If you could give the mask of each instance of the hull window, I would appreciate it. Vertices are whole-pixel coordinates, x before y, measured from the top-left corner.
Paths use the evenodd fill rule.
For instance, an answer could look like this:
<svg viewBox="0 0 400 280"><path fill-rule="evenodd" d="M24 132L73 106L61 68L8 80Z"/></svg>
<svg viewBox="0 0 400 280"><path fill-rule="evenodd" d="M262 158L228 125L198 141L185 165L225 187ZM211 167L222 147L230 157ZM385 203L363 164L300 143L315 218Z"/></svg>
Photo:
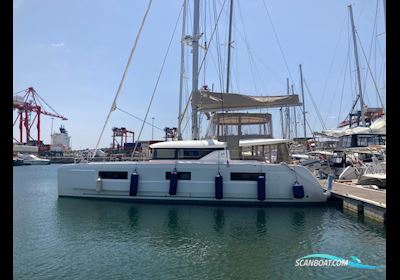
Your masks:
<svg viewBox="0 0 400 280"><path fill-rule="evenodd" d="M191 172L178 172L178 180L191 180ZM166 172L166 177L165 175L166 180L170 180L171 172Z"/></svg>
<svg viewBox="0 0 400 280"><path fill-rule="evenodd" d="M103 179L127 179L128 177L128 172L124 172L110 171L99 171L99 177Z"/></svg>
<svg viewBox="0 0 400 280"><path fill-rule="evenodd" d="M233 181L235 180L244 181L257 181L257 180L260 175L265 177L265 173L231 173L230 175L231 177L229 178Z"/></svg>

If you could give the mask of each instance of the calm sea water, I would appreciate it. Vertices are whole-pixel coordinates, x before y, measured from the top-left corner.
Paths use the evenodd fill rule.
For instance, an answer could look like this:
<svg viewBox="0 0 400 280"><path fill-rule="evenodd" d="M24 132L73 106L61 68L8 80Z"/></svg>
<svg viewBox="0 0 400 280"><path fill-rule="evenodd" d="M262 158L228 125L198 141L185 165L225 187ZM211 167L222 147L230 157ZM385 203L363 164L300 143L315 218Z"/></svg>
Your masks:
<svg viewBox="0 0 400 280"><path fill-rule="evenodd" d="M14 206L13 263L14 279L301 279L385 279L386 269L367 270L347 267L295 267L296 259L310 254L323 253L350 259L350 256L356 256L366 265L386 265L386 232L384 226L364 221L356 216L333 207L278 207L256 208L143 204L64 198L57 197L57 165L44 166L14 166L13 186Z"/></svg>

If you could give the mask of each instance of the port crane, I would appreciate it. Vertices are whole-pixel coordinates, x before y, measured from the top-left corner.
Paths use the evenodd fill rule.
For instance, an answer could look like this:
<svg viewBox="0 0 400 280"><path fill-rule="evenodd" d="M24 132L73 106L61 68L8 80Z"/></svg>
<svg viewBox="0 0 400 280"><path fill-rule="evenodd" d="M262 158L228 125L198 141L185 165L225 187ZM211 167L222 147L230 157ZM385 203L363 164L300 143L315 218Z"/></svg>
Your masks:
<svg viewBox="0 0 400 280"><path fill-rule="evenodd" d="M14 138L15 141L19 143L23 143L23 134L24 128L26 133L26 144L30 143L30 141L35 145L40 146L41 144L40 135L41 115L51 116L63 120L67 120L67 118L57 112L37 93L33 87L30 87L26 89L21 91L14 94L13 99L13 109L18 111L17 116L13 123L13 128L19 120L19 138L18 140ZM37 136L36 142L32 137L30 133L32 127L36 120ZM31 113L35 113L34 119L31 119ZM45 108L46 105L49 109ZM18 94L23 93L20 95Z"/></svg>
<svg viewBox="0 0 400 280"><path fill-rule="evenodd" d="M113 138L112 146L112 150L115 150L116 148L116 147L115 143L119 141L116 140L116 137L121 137L121 141L119 147L120 145L121 149L124 149L124 137L125 139L125 145L128 145L128 139L127 141L128 134L131 134L132 136L132 145L134 142L134 137L135 133L132 131L128 130L124 127L119 128L115 127L112 128L113 134L112 138Z"/></svg>

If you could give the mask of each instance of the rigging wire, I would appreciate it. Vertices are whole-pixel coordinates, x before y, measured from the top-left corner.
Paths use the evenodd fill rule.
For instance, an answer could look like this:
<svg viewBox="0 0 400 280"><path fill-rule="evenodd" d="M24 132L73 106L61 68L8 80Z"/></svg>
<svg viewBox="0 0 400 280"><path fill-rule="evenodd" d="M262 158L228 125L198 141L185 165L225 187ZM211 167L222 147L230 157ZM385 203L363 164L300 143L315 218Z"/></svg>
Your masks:
<svg viewBox="0 0 400 280"><path fill-rule="evenodd" d="M220 10L217 19L216 17L214 28L211 34L205 54L200 64L199 71L198 69L197 75L199 75L207 57L209 48L214 37L214 34L217 34L217 41L216 45L217 51L218 54L219 41L218 32L216 32L218 27L218 23L221 17L226 1L227 0L224 0L224 1ZM183 111L182 115L185 115L190 101L192 97L193 93L194 92L191 92L187 100L184 111ZM223 87L223 79L222 74L223 76L223 72L221 69L217 69L219 70L220 80L220 84L222 90ZM214 2L214 19L216 10L215 1ZM218 56L219 60L222 56ZM222 64L223 63L219 63L217 66Z"/></svg>
<svg viewBox="0 0 400 280"><path fill-rule="evenodd" d="M204 34L203 32L204 38L204 49L207 50L207 27L206 29L207 23L207 1L204 1L204 19L203 17L204 25ZM204 64L203 79L203 85L207 84L206 83L206 65L207 67L206 60ZM205 54L204 55L205 57Z"/></svg>
<svg viewBox="0 0 400 280"><path fill-rule="evenodd" d="M278 36L274 25L268 8L265 2L265 0L262 0L263 4L264 7L267 13L269 21L272 27L273 32L276 39L282 56L284 61L285 66L288 72L289 76L292 81L293 84L294 82L294 80L291 74L286 58Z"/></svg>
<svg viewBox="0 0 400 280"><path fill-rule="evenodd" d="M373 28L370 47L368 58L369 59L364 58L366 59L366 63L368 64L371 58L373 44L374 40L375 42L377 41L373 38L376 37L376 32L375 34L377 23L377 7L376 5L375 14L374 23ZM369 99L369 97L366 93L367 82L368 76L368 69L365 74L364 85L364 90L363 92L365 93L369 104L371 103ZM362 49L361 41L359 37L358 39L360 42L361 47ZM372 72L370 69L370 73L372 77ZM358 34L356 31L357 36L358 38ZM377 4L378 6L378 1ZM364 55L365 57L365 54Z"/></svg>
<svg viewBox="0 0 400 280"><path fill-rule="evenodd" d="M375 34L375 40L373 40L375 44L374 45L374 75L377 77L377 41L377 35L376 35L378 31L377 22L378 14L379 0L377 0L376 3L375 15L374 24L374 30L373 34ZM376 95L376 104L378 104L378 98Z"/></svg>
<svg viewBox="0 0 400 280"><path fill-rule="evenodd" d="M256 94L260 94L259 88L257 86L257 82L256 80L257 74L260 79L261 83L261 86L265 93L265 89L263 86L258 69L255 63L250 45L248 41L246 33L245 26L240 5L239 0L238 2L239 18L240 18L242 26L243 26L243 31L244 35L242 35L238 28L238 33L244 40L247 51L248 57L249 57L250 69L254 86Z"/></svg>
<svg viewBox="0 0 400 280"><path fill-rule="evenodd" d="M331 73L335 60L337 53L338 47L344 30L347 25L348 16L346 14L343 21L343 23L340 29L338 38L334 49L334 53L329 67L328 74L323 87L321 98L320 97L321 102L324 102L325 100L324 98L325 96L328 83L329 75L330 77ZM329 112L326 116L325 120L326 122L329 115ZM334 96L334 94L331 95Z"/></svg>
<svg viewBox="0 0 400 280"><path fill-rule="evenodd" d="M208 43L208 47L209 47L213 39L215 33L217 29L218 23L222 14L224 6L225 6L226 0L224 0L222 6L215 23L214 29L210 37L210 39ZM204 62L207 56L208 52L207 50L203 58L202 62L200 64L198 72L200 73L201 70ZM215 4L215 0L214 3L214 19L215 17L215 13L216 9ZM218 37L218 33L217 31L217 35Z"/></svg>
<svg viewBox="0 0 400 280"><path fill-rule="evenodd" d="M338 116L338 122L337 120L338 126L340 123L340 118L342 106L343 95L345 86L346 77L347 71L347 67L349 62L349 58L350 48L348 48L348 52L346 62L344 68L344 74L342 88L340 100L340 104Z"/></svg>
<svg viewBox="0 0 400 280"><path fill-rule="evenodd" d="M240 82L238 73L239 73L238 67L238 63L233 63L232 72L234 77L235 78L231 80L234 81L235 81L235 87L232 88L234 88L238 91L236 92L241 92L240 87ZM235 62L236 61L238 61L238 56L237 52L233 52Z"/></svg>
<svg viewBox="0 0 400 280"><path fill-rule="evenodd" d="M366 59L366 63L368 67L368 71L366 72L369 72L371 77L377 94L381 103L381 105L385 113L385 107L383 103L382 99L380 95L378 87L374 78L371 71L369 63L367 59L360 39L357 32L356 33L357 37L360 43L360 46L365 59Z"/></svg>
<svg viewBox="0 0 400 280"><path fill-rule="evenodd" d="M131 155L131 158L133 158L135 152L140 138L143 131L144 126L148 116L154 97L157 90L160 79L163 72L167 57L169 53L170 48L178 25L181 14L182 14L183 6L182 6L174 27L173 32L166 51L162 64L154 89L145 115L138 137Z"/></svg>
<svg viewBox="0 0 400 280"><path fill-rule="evenodd" d="M267 65L267 63L265 62L263 57L259 55L255 52L253 52L253 54L258 62L259 62L261 66L262 66L269 72L274 76L275 76L276 79L280 81L284 79L280 76L280 75Z"/></svg>
<svg viewBox="0 0 400 280"><path fill-rule="evenodd" d="M220 11L215 24L214 29L210 37L210 39L208 45L208 49L213 39L215 33L217 29L218 23L223 10L223 8L226 2L226 0L224 0L223 4ZM192 97L193 92L191 92L186 103L185 108L182 114L185 115L190 101ZM207 49L206 52L200 65L197 76L200 72L202 67L203 66L208 53L208 51ZM220 78L221 88L221 89L223 88L222 83L223 79ZM216 44L218 49L218 45L220 44ZM214 8L215 6L215 1L214 3ZM215 10L216 12L216 7ZM217 35L218 37L218 32ZM220 73L222 72L221 70ZM182 123L182 120L181 121Z"/></svg>
<svg viewBox="0 0 400 280"><path fill-rule="evenodd" d="M223 63L224 65L223 57L221 53L221 45L220 36L218 31L218 27L219 17L216 21L215 28L214 30L216 31L216 45L215 43L217 59L218 63L217 64L219 77L220 89L221 93L224 89L222 88L224 88L223 83L224 85L224 78ZM217 14L215 14L217 10L215 5L217 4L214 1L214 19L216 15ZM220 15L222 15L223 9L221 9L221 11ZM201 68L201 66L200 65L199 72Z"/></svg>
<svg viewBox="0 0 400 280"><path fill-rule="evenodd" d="M153 0L149 0L149 2L144 16L141 23L138 33L136 37L132 48L122 77L115 96L112 104L104 124L101 132L99 136L98 140L96 144L95 150L93 154L93 159L96 154L98 147L99 144L111 114L116 108L116 102L119 95L129 67L135 50L139 39L141 34L147 17Z"/></svg>
<svg viewBox="0 0 400 280"><path fill-rule="evenodd" d="M315 137L315 135L313 130L312 130L310 125L306 117L306 125L310 131L314 139ZM303 115L303 109L300 105L299 107L300 111L298 114L298 117L300 120ZM300 125L304 127L303 123L302 125L301 123ZM303 79L304 81L304 78Z"/></svg>
<svg viewBox="0 0 400 280"><path fill-rule="evenodd" d="M308 93L310 97L315 110L316 110L317 116L318 117L321 124L324 129L326 130L326 127L321 115L318 109L318 107L317 107L310 90L307 83L306 82L305 78L303 76L303 80L306 87Z"/></svg>
<svg viewBox="0 0 400 280"><path fill-rule="evenodd" d="M353 72L351 66L353 63L352 58L350 54L351 43L351 27L349 23L348 28L348 58L349 64L348 62L349 76L349 81L351 94L351 98L352 102L350 106L349 114L352 113L356 103L358 100L356 92L357 92L356 86L355 79L352 74L354 71ZM349 115L346 115L346 118L343 120L345 121L349 119ZM346 104L345 109L349 104L350 99L346 99L349 101Z"/></svg>
<svg viewBox="0 0 400 280"><path fill-rule="evenodd" d="M350 50L350 44L348 44L347 54L346 56L346 60L344 64L344 76L346 75L347 71L347 64L349 60ZM333 106L329 106L327 112L325 119L325 122L329 121L328 120L329 115L331 114L331 110L333 109ZM331 99L328 104L333 104L335 100L335 94L333 94L331 95L332 99ZM339 83L337 83L336 82L334 91L335 93L337 92L339 87ZM339 110L339 114L338 118L340 116L341 108ZM343 95L343 90L342 93ZM342 99L342 96L341 97Z"/></svg>
<svg viewBox="0 0 400 280"><path fill-rule="evenodd" d="M143 122L143 121L147 124L161 131L165 131L163 129L152 124L128 112L118 107L116 109L136 119Z"/></svg>

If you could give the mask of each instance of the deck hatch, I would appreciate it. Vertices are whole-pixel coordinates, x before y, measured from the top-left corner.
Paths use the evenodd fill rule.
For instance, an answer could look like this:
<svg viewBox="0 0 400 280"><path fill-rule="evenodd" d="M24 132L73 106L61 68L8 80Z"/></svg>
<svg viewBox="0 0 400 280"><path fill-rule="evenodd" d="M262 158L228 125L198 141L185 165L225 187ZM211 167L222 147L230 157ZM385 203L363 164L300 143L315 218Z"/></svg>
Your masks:
<svg viewBox="0 0 400 280"><path fill-rule="evenodd" d="M99 171L99 177L103 179L128 179L128 172L112 171Z"/></svg>

